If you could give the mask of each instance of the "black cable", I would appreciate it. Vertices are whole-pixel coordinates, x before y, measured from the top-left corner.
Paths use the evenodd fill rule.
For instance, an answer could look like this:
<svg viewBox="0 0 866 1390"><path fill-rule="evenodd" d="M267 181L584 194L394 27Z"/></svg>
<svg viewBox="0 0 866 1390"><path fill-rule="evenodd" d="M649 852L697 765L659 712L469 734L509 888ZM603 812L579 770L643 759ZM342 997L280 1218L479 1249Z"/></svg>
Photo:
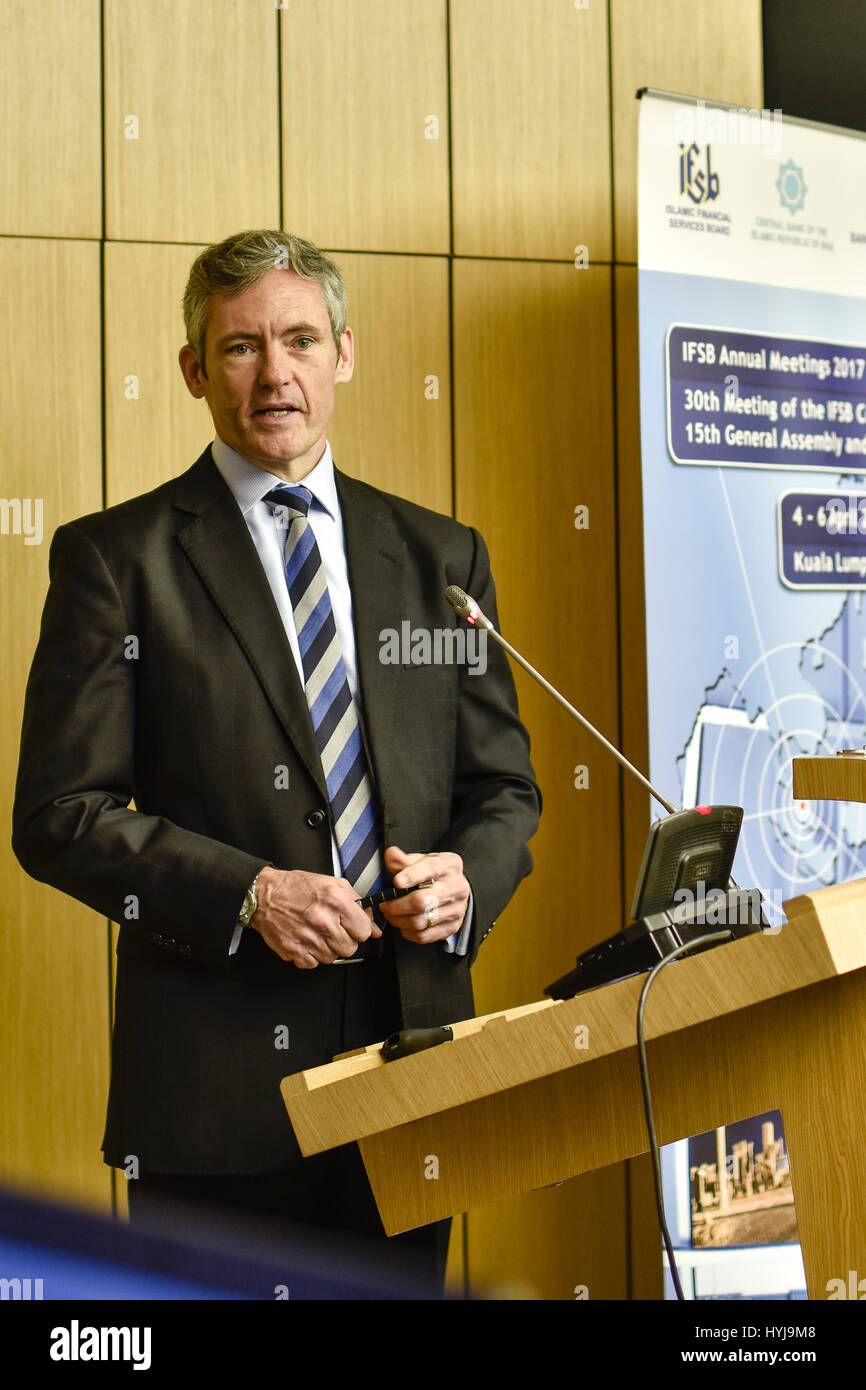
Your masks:
<svg viewBox="0 0 866 1390"><path fill-rule="evenodd" d="M657 1213L672 1278L678 1300L685 1301L665 1216L662 1186L660 1154L653 1115L644 1031L644 1017L646 1001L650 987L661 969L682 955L701 946L732 939L730 931L725 930L704 935L679 946L659 960L650 972L641 992L637 1016L637 1043L646 1122L654 1173Z"/></svg>

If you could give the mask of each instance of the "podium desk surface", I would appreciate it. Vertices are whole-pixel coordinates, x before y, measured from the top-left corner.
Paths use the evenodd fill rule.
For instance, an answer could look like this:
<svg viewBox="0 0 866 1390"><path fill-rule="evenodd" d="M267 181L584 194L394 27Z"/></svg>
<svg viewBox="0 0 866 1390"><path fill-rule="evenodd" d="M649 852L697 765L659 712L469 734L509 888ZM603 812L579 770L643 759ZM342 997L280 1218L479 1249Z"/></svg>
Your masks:
<svg viewBox="0 0 866 1390"><path fill-rule="evenodd" d="M575 1067L591 1066L599 1060L636 1047L636 1010L645 974L583 992L568 1001L545 1000L453 1024L454 1040L386 1064L380 1055L380 1042L319 1067L285 1077L281 1091L302 1152L307 1155L361 1139ZM647 1006L645 1036L649 1042L866 966L866 879L794 898L785 904L788 920L779 928L725 943L716 948L671 963L657 978Z"/></svg>

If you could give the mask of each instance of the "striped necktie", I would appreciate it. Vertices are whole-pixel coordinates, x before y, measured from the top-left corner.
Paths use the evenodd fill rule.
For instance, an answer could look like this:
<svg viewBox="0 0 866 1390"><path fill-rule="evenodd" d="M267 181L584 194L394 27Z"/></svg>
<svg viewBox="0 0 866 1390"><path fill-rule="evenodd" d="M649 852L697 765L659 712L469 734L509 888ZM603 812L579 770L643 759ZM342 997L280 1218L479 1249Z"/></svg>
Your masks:
<svg viewBox="0 0 866 1390"><path fill-rule="evenodd" d="M355 702L350 690L320 552L308 515L313 493L303 486L280 484L262 499L289 522L285 554L285 573L301 656L306 697L325 775L342 874L361 897L381 888L383 880L381 831Z"/></svg>

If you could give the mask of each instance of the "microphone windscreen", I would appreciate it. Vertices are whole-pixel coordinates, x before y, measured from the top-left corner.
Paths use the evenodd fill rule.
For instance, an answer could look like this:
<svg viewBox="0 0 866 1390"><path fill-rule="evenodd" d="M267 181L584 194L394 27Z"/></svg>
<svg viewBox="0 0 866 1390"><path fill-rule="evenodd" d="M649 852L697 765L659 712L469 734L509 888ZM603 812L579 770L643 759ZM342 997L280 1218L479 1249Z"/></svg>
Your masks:
<svg viewBox="0 0 866 1390"><path fill-rule="evenodd" d="M475 606L472 601L464 591L455 585L451 585L443 592L446 598L456 610L460 616L466 617L472 611Z"/></svg>

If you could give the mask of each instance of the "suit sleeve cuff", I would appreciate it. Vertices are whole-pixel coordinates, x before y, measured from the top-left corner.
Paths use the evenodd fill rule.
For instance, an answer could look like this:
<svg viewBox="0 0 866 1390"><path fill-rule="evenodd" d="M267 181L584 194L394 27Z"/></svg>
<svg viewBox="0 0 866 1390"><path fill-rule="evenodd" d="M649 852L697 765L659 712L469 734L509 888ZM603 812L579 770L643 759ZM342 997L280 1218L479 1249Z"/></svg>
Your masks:
<svg viewBox="0 0 866 1390"><path fill-rule="evenodd" d="M474 915L474 898L470 887L469 900L463 923L458 931L451 936L444 939L442 944L447 954L466 955L468 951Z"/></svg>

